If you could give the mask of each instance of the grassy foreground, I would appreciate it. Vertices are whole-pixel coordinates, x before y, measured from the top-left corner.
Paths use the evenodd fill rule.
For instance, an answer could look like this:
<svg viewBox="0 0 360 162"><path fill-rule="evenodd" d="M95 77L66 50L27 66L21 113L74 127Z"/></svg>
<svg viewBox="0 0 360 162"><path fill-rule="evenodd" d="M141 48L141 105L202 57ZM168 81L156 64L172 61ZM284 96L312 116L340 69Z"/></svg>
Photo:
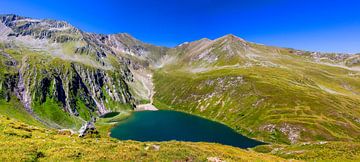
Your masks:
<svg viewBox="0 0 360 162"><path fill-rule="evenodd" d="M360 161L360 142L304 142L306 143L301 143L293 145L268 145L258 146L252 150L264 153L268 153L288 159L299 159L307 161L327 161L325 162L332 161L337 161L341 162L350 161Z"/></svg>
<svg viewBox="0 0 360 162"><path fill-rule="evenodd" d="M67 131L60 131L52 130L31 126L4 116L0 116L0 161L210 161L218 159L228 161L285 161L285 159L271 155L264 154L255 152L217 144L203 143L179 142L174 141L164 142L149 142L121 141L107 137L93 138L80 138Z"/></svg>
<svg viewBox="0 0 360 162"><path fill-rule="evenodd" d="M107 132L115 122L126 118L129 114L124 113L109 119L100 119L96 125L100 133L96 138L92 137L80 138L76 135L72 135L69 131L60 131L32 126L5 116L0 116L0 161L214 161L218 160L229 161L295 161L299 160L310 161L359 161L360 157L360 143L356 142L314 142L300 143L292 145L283 145L279 144L258 146L250 150L239 149L239 148L217 144L200 142L180 142L176 141L162 142L148 142L122 141L108 137Z"/></svg>

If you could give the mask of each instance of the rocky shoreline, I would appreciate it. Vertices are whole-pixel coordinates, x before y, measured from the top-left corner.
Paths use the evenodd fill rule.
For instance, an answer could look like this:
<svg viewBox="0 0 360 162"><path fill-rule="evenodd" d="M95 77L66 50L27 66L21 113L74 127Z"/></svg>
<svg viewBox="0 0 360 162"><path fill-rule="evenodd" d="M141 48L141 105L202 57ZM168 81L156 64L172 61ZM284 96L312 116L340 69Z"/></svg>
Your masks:
<svg viewBox="0 0 360 162"><path fill-rule="evenodd" d="M137 105L135 109L134 107L134 111L157 111L158 110L154 105L150 104L140 104L142 105Z"/></svg>

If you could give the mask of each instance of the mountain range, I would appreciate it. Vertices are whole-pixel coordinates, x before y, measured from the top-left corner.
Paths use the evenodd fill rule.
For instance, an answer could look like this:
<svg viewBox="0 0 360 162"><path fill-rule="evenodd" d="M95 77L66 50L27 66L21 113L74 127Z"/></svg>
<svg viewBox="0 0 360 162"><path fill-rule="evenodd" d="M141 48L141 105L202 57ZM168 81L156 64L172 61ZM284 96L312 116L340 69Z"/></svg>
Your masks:
<svg viewBox="0 0 360 162"><path fill-rule="evenodd" d="M185 112L223 123L241 134L269 143L295 145L304 142L331 141L352 142L356 143L360 138L360 54L323 53L269 46L250 42L231 34L212 40L205 38L196 41L183 43L175 47L163 47L145 43L125 33L105 35L85 32L64 21L36 19L14 15L0 15L0 113L30 125L52 129L69 129L76 132L86 123L94 121L100 116L110 112L129 112L142 109L168 109Z"/></svg>

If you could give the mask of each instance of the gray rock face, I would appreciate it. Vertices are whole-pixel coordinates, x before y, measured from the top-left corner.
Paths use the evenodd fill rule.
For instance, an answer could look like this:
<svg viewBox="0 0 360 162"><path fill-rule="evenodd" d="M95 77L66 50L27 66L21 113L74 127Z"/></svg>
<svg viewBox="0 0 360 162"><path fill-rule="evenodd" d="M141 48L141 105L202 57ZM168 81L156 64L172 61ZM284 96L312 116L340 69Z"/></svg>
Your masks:
<svg viewBox="0 0 360 162"><path fill-rule="evenodd" d="M95 130L96 130L94 123L95 123L95 119L93 118L92 120L86 123L80 128L79 133L79 137L83 137L89 133L90 133Z"/></svg>
<svg viewBox="0 0 360 162"><path fill-rule="evenodd" d="M73 27L69 24L63 21L47 20L38 20L19 16L15 15L4 15L0 17L1 22L6 26L12 29L12 33L7 36L16 36L14 37L23 36L31 36L37 39L49 39L55 42L61 43L72 40L76 40L77 38L76 36L81 34L80 30Z"/></svg>
<svg viewBox="0 0 360 162"><path fill-rule="evenodd" d="M143 68L149 64L130 59L125 55L133 55L143 60L152 49L162 49L162 48L143 43L139 41L127 34L107 35L87 33L80 30L63 21L45 20L40 20L14 15L0 15L0 29L2 33L0 41L1 53L1 58L6 58L6 61L1 61L2 66L12 67L12 74L0 73L0 99L10 100L12 96L16 96L18 100L22 102L26 110L36 118L42 121L42 117L37 114L34 110L41 111L41 106L48 103L48 101L54 102L60 107L58 108L70 115L85 121L97 116L112 111L119 111L125 107L134 108L136 99L132 93L128 83L134 82L133 75L131 69L136 69ZM13 51L19 51L16 59L12 58L12 54L5 53L2 49L9 49ZM60 127L62 121L54 121L56 123L49 126ZM43 123L49 123L53 122L48 119ZM20 49L26 49L25 53L21 53Z"/></svg>

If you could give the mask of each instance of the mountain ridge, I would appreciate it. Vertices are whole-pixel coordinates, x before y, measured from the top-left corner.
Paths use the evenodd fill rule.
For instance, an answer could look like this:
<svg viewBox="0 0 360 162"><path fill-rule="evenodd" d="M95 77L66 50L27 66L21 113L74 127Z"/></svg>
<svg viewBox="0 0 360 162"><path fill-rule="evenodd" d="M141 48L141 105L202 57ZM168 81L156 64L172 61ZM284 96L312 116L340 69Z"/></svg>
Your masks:
<svg viewBox="0 0 360 162"><path fill-rule="evenodd" d="M237 131L263 141L286 143L295 143L301 141L324 139L329 140L355 140L360 133L357 129L360 116L358 110L353 109L359 101L359 88L358 81L360 62L360 55L346 55L333 53L321 53L269 46L248 42L243 39L231 34L212 40L206 38L182 44L172 48L157 46L143 42L126 33L114 34L100 34L84 32L63 21L49 20L38 20L14 15L0 16L0 49L1 57L0 99L5 102L20 101L28 112L47 125L57 128L70 128L76 130L83 124L105 113L115 111L124 112L131 111L140 105L149 103L154 100L154 105L162 109L173 109L198 115L227 124ZM286 96L293 100L285 100ZM342 122L334 122L340 118Z"/></svg>
<svg viewBox="0 0 360 162"><path fill-rule="evenodd" d="M64 23L78 30L81 30L79 29L78 29L69 23L64 20L56 20L48 18L42 19L34 19L30 17L26 17L15 14L0 14L0 17L13 17L23 19L29 19L41 21L42 20L49 21L53 21L61 23ZM167 47L144 42L141 41L130 34L125 32L113 33L108 34L104 34L92 32L88 32L82 31L82 32L90 34L107 36L116 35L125 35L130 38L141 42L141 43L155 46L159 47L168 48L174 48L177 46L173 47ZM352 55L356 55L360 54L360 53L356 53L352 54L348 53L326 52L312 51L296 49L285 47L271 46L274 47L286 49L289 49L297 51L310 52L320 54L341 54ZM250 43L254 43L255 42L249 42L244 39L233 34L229 33L214 39L212 40L217 40L223 38L236 38L236 39L241 41ZM213 39L206 38L202 38L198 40L189 41L181 43L178 46L185 43L195 42L201 40L211 40ZM263 45L265 44L256 43L254 44Z"/></svg>

